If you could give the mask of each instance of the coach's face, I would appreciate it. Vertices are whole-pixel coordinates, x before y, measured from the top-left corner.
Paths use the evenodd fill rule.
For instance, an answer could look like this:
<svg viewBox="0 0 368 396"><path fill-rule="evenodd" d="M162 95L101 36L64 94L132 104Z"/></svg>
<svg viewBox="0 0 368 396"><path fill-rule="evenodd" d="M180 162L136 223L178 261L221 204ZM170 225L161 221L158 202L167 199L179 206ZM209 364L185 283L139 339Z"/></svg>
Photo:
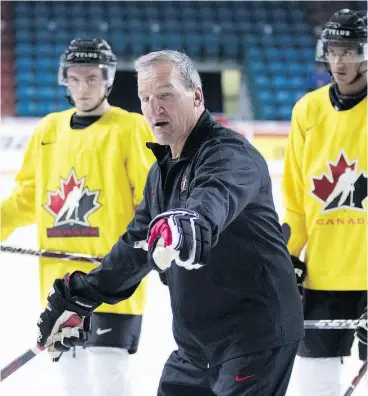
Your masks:
<svg viewBox="0 0 368 396"><path fill-rule="evenodd" d="M177 146L184 142L198 120L198 115L203 104L203 95L200 87L190 89L185 86L183 78L178 67L171 63L167 62L148 67L138 73L138 93L141 103L141 108L143 113L149 124L158 143L164 145Z"/></svg>

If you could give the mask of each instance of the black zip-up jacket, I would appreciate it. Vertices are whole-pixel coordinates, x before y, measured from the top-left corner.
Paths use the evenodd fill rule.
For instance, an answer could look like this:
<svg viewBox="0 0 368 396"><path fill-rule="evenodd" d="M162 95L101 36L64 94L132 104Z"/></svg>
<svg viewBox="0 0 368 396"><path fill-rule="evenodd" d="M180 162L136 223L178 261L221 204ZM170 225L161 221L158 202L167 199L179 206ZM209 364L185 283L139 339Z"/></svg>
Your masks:
<svg viewBox="0 0 368 396"><path fill-rule="evenodd" d="M179 160L170 166L170 152L168 147L152 143L148 144L156 156L157 161L150 170L145 187L144 198L127 230L104 259L101 265L83 278L85 296L108 303L115 303L127 298L133 293L140 281L152 268L147 259L147 252L133 247L135 242L146 240L149 223L157 215L170 209L185 208L193 210L209 222L212 229L212 243L210 264L198 269L187 270L174 264L165 272L170 292L173 315L173 332L181 354L201 368L220 364L226 360L287 344L302 337L304 332L302 308L291 260L285 245L273 201L271 182L266 162L258 151L241 135L222 126L213 119L208 111L204 111L197 124L189 136Z"/></svg>

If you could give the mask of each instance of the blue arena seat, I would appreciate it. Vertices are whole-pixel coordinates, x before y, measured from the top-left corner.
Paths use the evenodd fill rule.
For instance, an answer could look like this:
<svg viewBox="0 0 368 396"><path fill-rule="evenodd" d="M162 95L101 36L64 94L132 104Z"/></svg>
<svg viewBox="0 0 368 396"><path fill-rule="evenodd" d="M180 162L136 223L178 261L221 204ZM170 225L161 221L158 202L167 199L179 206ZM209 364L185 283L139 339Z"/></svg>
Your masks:
<svg viewBox="0 0 368 396"><path fill-rule="evenodd" d="M17 112L21 115L42 115L53 109L62 109L67 103L59 102L58 95L64 96L56 84L56 78L59 57L72 38L104 37L108 40L119 57L128 61L146 51L167 48L184 50L198 61L212 62L225 61L237 62L247 74L252 99L257 109L257 116L261 119L288 119L294 100L307 88L307 74L314 69L314 58L315 40L306 18L303 4L294 2L254 1L243 2L233 1L222 2L216 1L118 2L91 1L87 2L50 1L36 2L20 1L12 3L14 18L15 56L17 91ZM34 105L28 105L22 97L33 97Z"/></svg>

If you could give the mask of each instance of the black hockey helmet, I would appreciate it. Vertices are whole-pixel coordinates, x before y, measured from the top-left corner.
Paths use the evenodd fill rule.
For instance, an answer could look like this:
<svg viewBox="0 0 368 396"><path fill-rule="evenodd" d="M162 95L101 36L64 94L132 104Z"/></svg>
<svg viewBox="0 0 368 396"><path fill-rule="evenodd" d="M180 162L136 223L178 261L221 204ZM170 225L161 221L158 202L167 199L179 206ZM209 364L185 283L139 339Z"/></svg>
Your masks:
<svg viewBox="0 0 368 396"><path fill-rule="evenodd" d="M327 51L328 44L332 44L344 46L356 46L358 50L358 57L352 57L349 61L355 63L360 63L368 59L367 42L367 13L364 11L355 11L348 9L343 9L334 13L330 19L323 28L320 40L318 40L316 51L316 61L324 62L328 62Z"/></svg>
<svg viewBox="0 0 368 396"><path fill-rule="evenodd" d="M117 57L112 51L110 45L105 40L101 39L81 40L83 39L73 39L67 48L61 56L59 70L58 79L59 85L67 85L67 71L68 67L78 65L99 65L103 72L104 77L108 82L108 88L111 88L114 80L117 64Z"/></svg>

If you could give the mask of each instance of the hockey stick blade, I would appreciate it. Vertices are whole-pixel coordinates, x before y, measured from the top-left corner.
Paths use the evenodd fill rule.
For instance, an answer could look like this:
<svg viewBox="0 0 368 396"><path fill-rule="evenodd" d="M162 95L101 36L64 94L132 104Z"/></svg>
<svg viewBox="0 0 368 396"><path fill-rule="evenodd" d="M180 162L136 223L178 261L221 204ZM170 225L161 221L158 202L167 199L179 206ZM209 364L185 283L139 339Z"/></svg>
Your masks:
<svg viewBox="0 0 368 396"><path fill-rule="evenodd" d="M36 345L25 352L14 360L8 365L0 371L0 382L1 382L6 378L12 374L44 350L47 349Z"/></svg>
<svg viewBox="0 0 368 396"><path fill-rule="evenodd" d="M359 383L367 371L367 360L365 360L359 371L359 372L355 378L353 380L351 384L343 396L348 396L352 395L352 394Z"/></svg>
<svg viewBox="0 0 368 396"><path fill-rule="evenodd" d="M41 257L53 258L62 260L73 261L86 262L99 264L103 261L103 257L77 253L66 252L47 250L40 250L26 249L18 247L11 246L5 245L0 245L0 251L10 253Z"/></svg>
<svg viewBox="0 0 368 396"><path fill-rule="evenodd" d="M326 329L330 330L337 329L335 330L348 329L355 329L359 325L360 321L359 319L336 319L332 320L305 320L304 323L304 327L307 329Z"/></svg>

